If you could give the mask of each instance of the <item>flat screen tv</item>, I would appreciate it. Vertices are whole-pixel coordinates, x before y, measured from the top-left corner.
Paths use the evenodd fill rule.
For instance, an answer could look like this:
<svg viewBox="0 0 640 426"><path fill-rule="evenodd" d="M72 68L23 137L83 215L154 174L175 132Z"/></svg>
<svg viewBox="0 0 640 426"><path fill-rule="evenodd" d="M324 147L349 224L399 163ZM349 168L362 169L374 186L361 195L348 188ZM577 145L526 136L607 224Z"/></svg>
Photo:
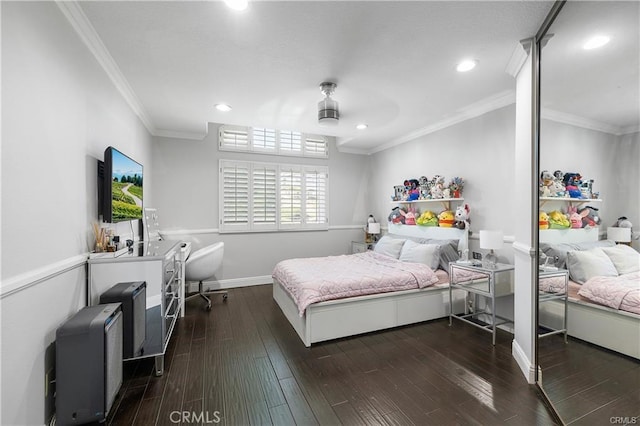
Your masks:
<svg viewBox="0 0 640 426"><path fill-rule="evenodd" d="M103 221L109 223L141 219L143 215L143 166L118 150L109 146L105 151L104 162L103 211Z"/></svg>

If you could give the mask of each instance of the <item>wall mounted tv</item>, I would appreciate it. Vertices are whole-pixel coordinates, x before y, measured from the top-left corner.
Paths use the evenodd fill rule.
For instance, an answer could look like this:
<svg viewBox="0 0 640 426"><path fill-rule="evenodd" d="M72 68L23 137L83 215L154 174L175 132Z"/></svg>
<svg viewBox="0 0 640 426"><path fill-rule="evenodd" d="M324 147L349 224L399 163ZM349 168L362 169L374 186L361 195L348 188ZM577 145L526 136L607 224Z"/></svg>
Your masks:
<svg viewBox="0 0 640 426"><path fill-rule="evenodd" d="M109 147L105 150L104 159L102 206L103 222L115 222L142 219L143 215L143 166L113 147Z"/></svg>

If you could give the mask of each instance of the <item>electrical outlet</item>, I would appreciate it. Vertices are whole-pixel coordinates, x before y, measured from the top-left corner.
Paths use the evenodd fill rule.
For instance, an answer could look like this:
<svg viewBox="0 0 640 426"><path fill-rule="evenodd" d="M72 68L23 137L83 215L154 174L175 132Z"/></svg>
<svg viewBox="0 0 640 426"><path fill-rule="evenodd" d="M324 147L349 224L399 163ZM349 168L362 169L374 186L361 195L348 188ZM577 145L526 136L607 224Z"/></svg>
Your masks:
<svg viewBox="0 0 640 426"><path fill-rule="evenodd" d="M482 260L482 254L478 252L473 251L475 252L472 253L473 259L479 260Z"/></svg>

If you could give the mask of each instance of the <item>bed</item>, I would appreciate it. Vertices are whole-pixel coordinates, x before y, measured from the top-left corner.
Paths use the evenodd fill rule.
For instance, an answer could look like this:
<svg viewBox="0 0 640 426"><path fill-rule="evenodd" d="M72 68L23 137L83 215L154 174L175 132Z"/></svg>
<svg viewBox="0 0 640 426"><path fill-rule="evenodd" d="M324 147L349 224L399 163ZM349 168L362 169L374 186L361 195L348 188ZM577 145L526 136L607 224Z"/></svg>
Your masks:
<svg viewBox="0 0 640 426"><path fill-rule="evenodd" d="M447 264L457 259L456 243L465 232L457 229L437 230L430 231L418 226L404 226L385 236L376 246L376 251L349 255L283 261L275 267L273 277L273 297L307 348L313 343L446 317L450 311ZM301 280L305 282L317 280L311 294L302 295L291 288L292 284L288 279L297 274L286 267L302 265ZM426 269L416 262L405 261L412 255L407 246L416 248L416 244L429 247L417 247L415 252L431 252L422 262L430 264ZM372 268L392 264L410 276L399 277L390 271L384 281L376 280L387 274ZM337 290L337 298L327 294L327 289L334 286L333 276L348 281L347 290ZM458 313L464 310L464 292L457 291L453 293L453 312ZM393 240L399 256L390 255L387 260L379 256L390 254L380 247L386 244L385 237ZM359 274L366 275L367 279L355 280ZM386 279L396 281L398 285L390 285ZM331 263L328 267L323 269L325 262ZM401 254L404 247L408 256ZM438 250L433 250L434 245L440 246ZM410 243L406 246L398 240Z"/></svg>
<svg viewBox="0 0 640 426"><path fill-rule="evenodd" d="M615 244L607 240L593 242L565 244L541 244L541 250L550 256L558 256L558 266L568 268L570 275L567 312L567 326L569 335L640 360L640 270L640 254L628 246ZM564 307L560 301L553 301L539 305L540 324L553 328L558 328L563 316ZM540 290L550 293L558 292L560 288L556 281L541 279Z"/></svg>

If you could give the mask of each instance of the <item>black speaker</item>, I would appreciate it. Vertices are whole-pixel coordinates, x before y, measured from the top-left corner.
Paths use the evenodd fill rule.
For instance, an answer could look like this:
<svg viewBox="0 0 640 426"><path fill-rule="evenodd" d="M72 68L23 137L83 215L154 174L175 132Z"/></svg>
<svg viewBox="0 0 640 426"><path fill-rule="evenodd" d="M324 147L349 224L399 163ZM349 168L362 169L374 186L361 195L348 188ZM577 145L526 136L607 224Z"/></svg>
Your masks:
<svg viewBox="0 0 640 426"><path fill-rule="evenodd" d="M142 355L143 347L146 337L146 281L138 281L136 282L125 282L116 284L100 296L100 303L121 303L123 315L123 359L129 359Z"/></svg>
<svg viewBox="0 0 640 426"><path fill-rule="evenodd" d="M73 425L104 421L108 416L122 383L122 311L119 303L103 305L97 305L84 308L56 330L56 423L62 425Z"/></svg>

